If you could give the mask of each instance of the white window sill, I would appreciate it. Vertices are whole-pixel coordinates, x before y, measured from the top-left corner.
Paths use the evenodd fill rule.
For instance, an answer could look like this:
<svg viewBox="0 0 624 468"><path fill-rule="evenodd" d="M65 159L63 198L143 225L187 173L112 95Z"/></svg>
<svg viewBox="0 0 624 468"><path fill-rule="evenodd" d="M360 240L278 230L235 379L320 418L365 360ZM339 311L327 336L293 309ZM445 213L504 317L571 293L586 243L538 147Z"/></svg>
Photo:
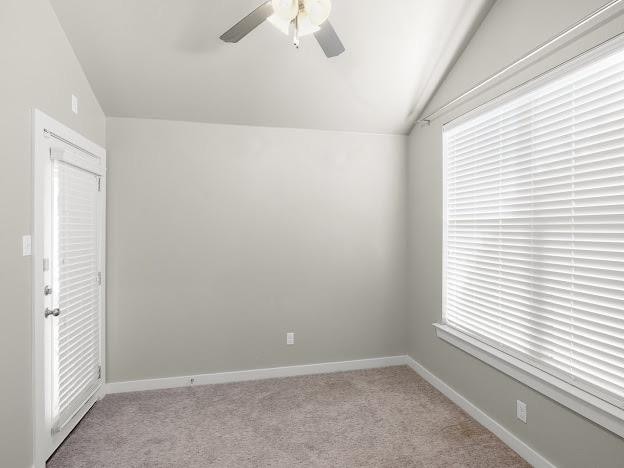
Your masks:
<svg viewBox="0 0 624 468"><path fill-rule="evenodd" d="M434 324L435 330L438 337L526 385L621 437L624 437L624 410L568 383L528 364L451 327L443 324Z"/></svg>

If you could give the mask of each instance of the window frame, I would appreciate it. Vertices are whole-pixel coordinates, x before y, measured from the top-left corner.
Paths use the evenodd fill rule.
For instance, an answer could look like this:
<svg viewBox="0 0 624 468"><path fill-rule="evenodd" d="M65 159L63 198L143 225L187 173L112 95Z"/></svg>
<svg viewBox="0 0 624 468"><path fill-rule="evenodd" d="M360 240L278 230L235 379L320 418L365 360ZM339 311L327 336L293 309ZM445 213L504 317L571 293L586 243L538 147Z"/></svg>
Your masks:
<svg viewBox="0 0 624 468"><path fill-rule="evenodd" d="M448 243L447 220L447 146L443 140L448 130L476 117L497 106L503 105L520 95L528 92L585 65L593 62L615 51L624 49L624 35L610 40L545 73L541 74L529 81L443 125L442 143L443 157L442 169L443 173L442 262L442 307L441 322L433 324L437 337L471 355L500 371L618 435L624 438L624 409L545 371L470 335L448 324L446 317L447 309L447 247Z"/></svg>

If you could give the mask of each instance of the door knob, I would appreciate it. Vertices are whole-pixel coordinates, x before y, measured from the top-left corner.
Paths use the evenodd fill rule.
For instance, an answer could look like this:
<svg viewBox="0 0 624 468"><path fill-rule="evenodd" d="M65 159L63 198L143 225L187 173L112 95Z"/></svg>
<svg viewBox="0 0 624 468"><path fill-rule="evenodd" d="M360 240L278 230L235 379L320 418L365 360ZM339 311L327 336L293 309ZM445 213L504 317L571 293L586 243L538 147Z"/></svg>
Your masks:
<svg viewBox="0 0 624 468"><path fill-rule="evenodd" d="M55 317L59 316L61 312L60 308L51 309L47 308L46 307L45 314L45 318L46 318L51 315Z"/></svg>

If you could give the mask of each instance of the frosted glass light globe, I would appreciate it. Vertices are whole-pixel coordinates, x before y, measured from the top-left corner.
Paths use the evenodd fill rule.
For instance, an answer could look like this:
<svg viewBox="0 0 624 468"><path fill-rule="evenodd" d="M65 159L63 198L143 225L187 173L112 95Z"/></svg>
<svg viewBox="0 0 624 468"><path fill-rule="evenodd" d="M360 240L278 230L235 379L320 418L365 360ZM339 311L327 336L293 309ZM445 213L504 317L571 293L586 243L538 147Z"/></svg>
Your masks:
<svg viewBox="0 0 624 468"><path fill-rule="evenodd" d="M298 32L300 37L312 34L320 30L318 26L312 22L309 15L305 12L300 12L297 18Z"/></svg>
<svg viewBox="0 0 624 468"><path fill-rule="evenodd" d="M299 12L298 0L272 0L272 4L275 15L287 21L292 21L296 17Z"/></svg>
<svg viewBox="0 0 624 468"><path fill-rule="evenodd" d="M304 0L304 9L308 16L311 23L317 26L319 26L329 18L331 11L331 0Z"/></svg>

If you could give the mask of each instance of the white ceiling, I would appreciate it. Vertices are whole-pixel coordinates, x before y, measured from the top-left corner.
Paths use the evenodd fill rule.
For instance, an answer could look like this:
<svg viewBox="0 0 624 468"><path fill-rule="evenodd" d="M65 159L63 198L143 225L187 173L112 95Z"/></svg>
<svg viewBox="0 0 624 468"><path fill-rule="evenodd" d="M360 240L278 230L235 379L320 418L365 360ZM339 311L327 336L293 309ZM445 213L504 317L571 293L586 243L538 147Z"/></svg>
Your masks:
<svg viewBox="0 0 624 468"><path fill-rule="evenodd" d="M50 0L107 116L153 118L233 124L308 128L383 133L406 133L482 16L492 3L488 0L334 0L331 22L348 50L340 56L328 60L312 36L303 38L300 50L293 49L288 38L266 22L237 44L224 44L218 36L260 4L263 0Z"/></svg>

